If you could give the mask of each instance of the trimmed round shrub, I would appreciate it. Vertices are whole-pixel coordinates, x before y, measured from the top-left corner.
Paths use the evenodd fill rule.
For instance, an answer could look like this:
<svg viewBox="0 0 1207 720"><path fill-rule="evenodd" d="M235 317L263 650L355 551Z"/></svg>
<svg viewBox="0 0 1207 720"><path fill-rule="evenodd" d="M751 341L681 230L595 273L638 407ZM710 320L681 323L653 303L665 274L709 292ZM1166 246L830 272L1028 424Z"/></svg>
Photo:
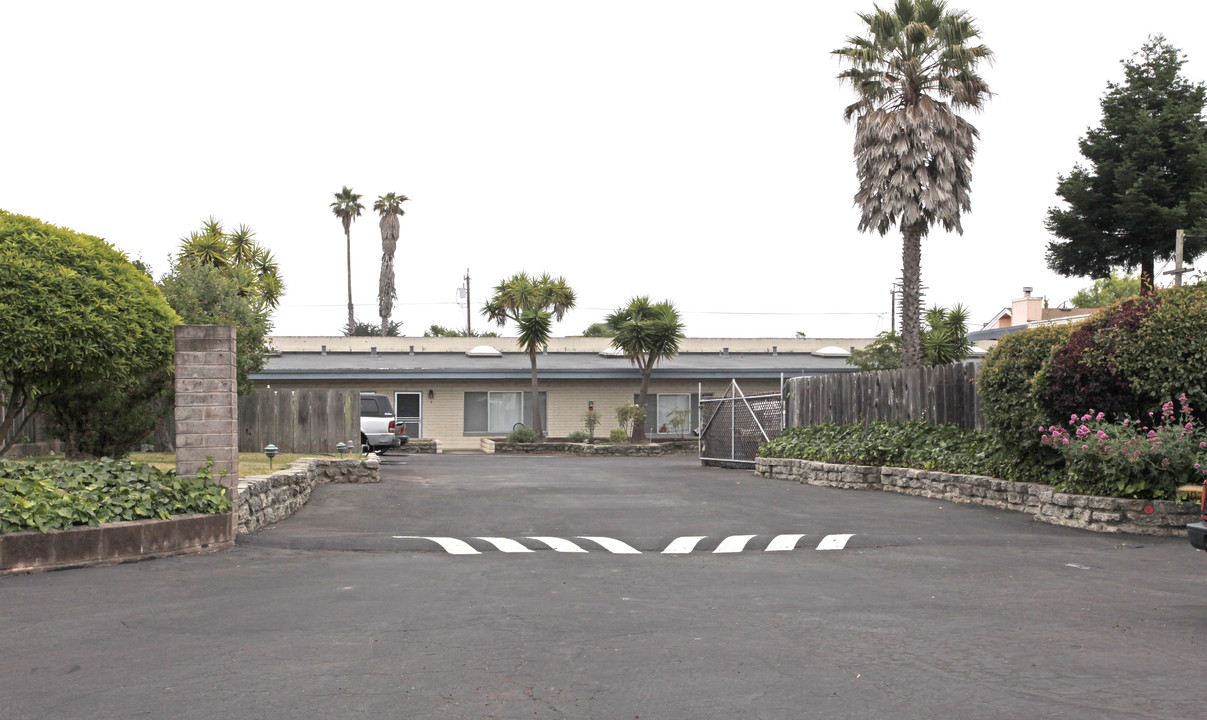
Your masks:
<svg viewBox="0 0 1207 720"><path fill-rule="evenodd" d="M988 429L1014 454L1021 466L1040 472L1060 464L1060 456L1052 449L1041 444L1040 426L1046 424L1046 415L1037 404L1032 394L1032 387L1037 374L1056 349L1068 342L1073 327L1068 325L1038 327L1004 336L986 357L977 378L978 395Z"/></svg>
<svg viewBox="0 0 1207 720"><path fill-rule="evenodd" d="M1150 410L1185 393L1197 419L1201 421L1207 418L1207 282L1200 282L1193 285L1159 290L1155 293L1156 304L1133 334L1119 338L1116 361L1119 372L1125 376L1134 394L1151 400L1145 409Z"/></svg>
<svg viewBox="0 0 1207 720"><path fill-rule="evenodd" d="M1080 415L1091 409L1105 414L1108 420L1126 417L1139 417L1142 412L1153 406L1155 398L1134 387L1119 365L1119 359L1137 351L1131 348L1138 333L1158 303L1157 296L1145 296L1127 300L1076 326L1065 345L1057 349L1036 376L1032 388L1037 405L1043 410L1049 424L1064 424L1073 415Z"/></svg>
<svg viewBox="0 0 1207 720"><path fill-rule="evenodd" d="M507 436L507 442L514 443L531 443L536 442L537 438L535 430L526 426L521 425L510 432Z"/></svg>
<svg viewBox="0 0 1207 720"><path fill-rule="evenodd" d="M578 430L570 433L567 438L569 442L576 443L584 443L589 439L589 435L584 431Z"/></svg>
<svg viewBox="0 0 1207 720"><path fill-rule="evenodd" d="M624 429L618 428L610 430L610 444L628 444L629 440L628 435Z"/></svg>

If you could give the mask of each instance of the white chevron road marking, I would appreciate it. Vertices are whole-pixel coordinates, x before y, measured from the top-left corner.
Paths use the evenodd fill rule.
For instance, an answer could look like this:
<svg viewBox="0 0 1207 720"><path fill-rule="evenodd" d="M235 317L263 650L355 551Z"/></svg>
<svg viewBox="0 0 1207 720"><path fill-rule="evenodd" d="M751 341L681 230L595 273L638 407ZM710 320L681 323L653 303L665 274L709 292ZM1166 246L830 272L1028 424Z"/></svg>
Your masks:
<svg viewBox="0 0 1207 720"><path fill-rule="evenodd" d="M589 552L571 541L562 538L552 537L529 537L529 539L535 540L544 543L557 552L568 552L585 553Z"/></svg>
<svg viewBox="0 0 1207 720"><path fill-rule="evenodd" d="M769 552L780 551L790 551L795 549L796 544L805 534L785 534L776 536L766 548L765 551Z"/></svg>
<svg viewBox="0 0 1207 720"><path fill-rule="evenodd" d="M844 549L847 543L854 534L832 534L823 538L816 548L818 550L840 550Z"/></svg>
<svg viewBox="0 0 1207 720"><path fill-rule="evenodd" d="M394 535L395 539L421 539L437 544L447 553L455 555L478 555L482 553L463 540L447 537ZM577 539L588 540L597 544L609 553L616 554L638 555L644 553L631 545L618 539L599 536L576 536ZM548 536L528 536L527 539L536 541L559 553L586 553L590 552L572 540ZM501 537L478 536L473 538L488 543L502 553L531 553L535 551L514 539ZM712 553L717 554L732 554L746 551L748 543L758 535L731 535L722 539ZM689 554L694 552L701 541L709 536L681 536L676 538L662 550L660 554ZM782 552L795 550L800 540L807 535L802 534L783 534L775 536L765 548L764 552ZM816 545L816 550L844 550L853 534L828 534Z"/></svg>
<svg viewBox="0 0 1207 720"><path fill-rule="evenodd" d="M699 542L708 536L684 536L677 538L673 541L661 552L664 554L684 554L691 553Z"/></svg>
<svg viewBox="0 0 1207 720"><path fill-rule="evenodd" d="M444 550L450 554L462 555L481 554L475 549L463 541L458 539L445 537L403 536L392 536L396 539L425 539L439 544Z"/></svg>
<svg viewBox="0 0 1207 720"><path fill-rule="evenodd" d="M733 535L725 538L714 551L714 554L727 553L734 553L743 552L747 543L756 535Z"/></svg>
<svg viewBox="0 0 1207 720"><path fill-rule="evenodd" d="M524 546L513 539L496 537L478 537L477 539L483 540L492 544L500 551L507 553L530 553L534 551Z"/></svg>
<svg viewBox="0 0 1207 720"><path fill-rule="evenodd" d="M610 552L616 554L642 554L640 551L621 541L612 538L589 536L577 536L581 539L589 540L597 543Z"/></svg>

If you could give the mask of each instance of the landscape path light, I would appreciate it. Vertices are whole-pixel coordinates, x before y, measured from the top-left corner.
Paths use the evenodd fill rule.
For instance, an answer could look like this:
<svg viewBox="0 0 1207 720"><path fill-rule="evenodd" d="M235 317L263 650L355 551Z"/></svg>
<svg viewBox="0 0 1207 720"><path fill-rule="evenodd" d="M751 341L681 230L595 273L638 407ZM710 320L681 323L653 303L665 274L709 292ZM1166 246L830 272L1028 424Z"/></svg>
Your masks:
<svg viewBox="0 0 1207 720"><path fill-rule="evenodd" d="M277 447L273 444L268 444L264 449L264 454L269 458L270 464L270 472L273 467L273 459L279 452Z"/></svg>

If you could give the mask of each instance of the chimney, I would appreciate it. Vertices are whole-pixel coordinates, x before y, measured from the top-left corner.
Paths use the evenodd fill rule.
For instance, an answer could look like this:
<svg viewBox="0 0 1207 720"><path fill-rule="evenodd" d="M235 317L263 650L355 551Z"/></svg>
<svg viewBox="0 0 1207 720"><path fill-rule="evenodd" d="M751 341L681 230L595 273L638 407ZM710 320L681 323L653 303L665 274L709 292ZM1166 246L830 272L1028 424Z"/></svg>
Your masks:
<svg viewBox="0 0 1207 720"><path fill-rule="evenodd" d="M1030 298L1033 291L1033 287L1027 286L1023 286L1023 292L1024 298Z"/></svg>

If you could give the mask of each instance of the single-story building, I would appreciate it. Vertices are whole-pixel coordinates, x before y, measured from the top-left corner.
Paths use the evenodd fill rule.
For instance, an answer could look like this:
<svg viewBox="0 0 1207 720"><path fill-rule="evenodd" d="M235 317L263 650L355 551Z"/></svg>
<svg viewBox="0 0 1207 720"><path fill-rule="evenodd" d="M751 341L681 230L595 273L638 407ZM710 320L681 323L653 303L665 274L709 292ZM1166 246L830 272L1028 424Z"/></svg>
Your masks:
<svg viewBox="0 0 1207 720"><path fill-rule="evenodd" d="M337 337L273 337L274 352L263 370L250 376L258 389L334 389L385 394L392 399L398 421L405 424L408 437L438 440L443 450L478 449L482 437L502 437L518 423L532 424L531 367L529 357L517 347L515 338ZM698 423L696 407L700 394L720 396L735 379L746 395L780 391L781 378L856 371L845 361L851 349L865 346L871 339L717 339L687 338L674 359L660 363L652 372L646 432L653 438L689 435ZM583 412L594 408L602 417L595 436L605 438L616 425L615 408L635 399L640 389L640 373L634 365L610 348L609 338L566 337L553 339L537 359L543 423L548 437L563 437L583 427ZM690 410L693 416L688 427L675 426L676 410Z"/></svg>

